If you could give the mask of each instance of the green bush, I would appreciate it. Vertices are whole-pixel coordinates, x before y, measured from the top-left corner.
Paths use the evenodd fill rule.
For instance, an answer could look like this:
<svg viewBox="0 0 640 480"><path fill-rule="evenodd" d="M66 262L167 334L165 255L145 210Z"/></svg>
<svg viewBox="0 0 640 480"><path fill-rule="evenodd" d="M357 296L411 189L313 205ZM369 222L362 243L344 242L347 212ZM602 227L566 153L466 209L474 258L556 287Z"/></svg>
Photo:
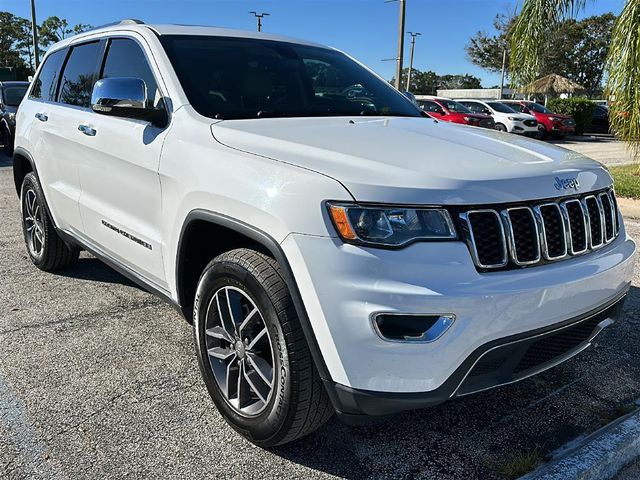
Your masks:
<svg viewBox="0 0 640 480"><path fill-rule="evenodd" d="M570 115L576 120L576 133L582 135L591 125L593 112L597 104L586 98L576 97L571 98L554 98L548 101L547 106L548 109L555 113Z"/></svg>

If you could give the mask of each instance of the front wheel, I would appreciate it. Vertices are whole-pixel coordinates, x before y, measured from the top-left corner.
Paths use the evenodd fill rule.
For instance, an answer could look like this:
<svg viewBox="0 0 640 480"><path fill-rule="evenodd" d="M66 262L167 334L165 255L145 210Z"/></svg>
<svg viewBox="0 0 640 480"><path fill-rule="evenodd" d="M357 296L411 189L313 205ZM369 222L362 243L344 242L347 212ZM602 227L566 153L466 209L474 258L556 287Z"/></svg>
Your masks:
<svg viewBox="0 0 640 480"><path fill-rule="evenodd" d="M273 259L254 250L238 249L220 255L207 265L199 281L194 306L194 334L200 369L209 392L220 413L234 429L257 445L267 447L287 443L312 432L326 422L333 413L333 409L314 364L290 295L278 263Z"/></svg>
<svg viewBox="0 0 640 480"><path fill-rule="evenodd" d="M505 125L501 124L502 123L497 123L495 126L495 130L503 132L507 132L508 131Z"/></svg>

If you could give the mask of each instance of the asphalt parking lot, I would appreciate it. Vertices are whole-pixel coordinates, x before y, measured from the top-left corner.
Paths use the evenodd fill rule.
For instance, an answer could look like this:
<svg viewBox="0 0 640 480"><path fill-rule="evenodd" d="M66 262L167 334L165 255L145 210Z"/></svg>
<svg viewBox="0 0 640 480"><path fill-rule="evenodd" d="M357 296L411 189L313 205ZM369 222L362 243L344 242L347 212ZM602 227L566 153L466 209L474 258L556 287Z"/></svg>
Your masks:
<svg viewBox="0 0 640 480"><path fill-rule="evenodd" d="M640 275L636 273L624 319L604 332L595 347L555 369L518 384L450 402L429 410L406 413L366 427L348 427L332 419L324 428L297 443L268 451L246 442L225 424L209 400L197 368L190 327L170 306L138 288L100 262L84 254L77 266L54 275L41 272L32 265L25 254L19 220L19 211L9 159L0 156L0 478L327 478L334 477L359 478L498 479L513 474L514 466L532 456L542 458L571 439L591 431L627 411L640 394ZM628 229L640 239L640 224L628 222Z"/></svg>

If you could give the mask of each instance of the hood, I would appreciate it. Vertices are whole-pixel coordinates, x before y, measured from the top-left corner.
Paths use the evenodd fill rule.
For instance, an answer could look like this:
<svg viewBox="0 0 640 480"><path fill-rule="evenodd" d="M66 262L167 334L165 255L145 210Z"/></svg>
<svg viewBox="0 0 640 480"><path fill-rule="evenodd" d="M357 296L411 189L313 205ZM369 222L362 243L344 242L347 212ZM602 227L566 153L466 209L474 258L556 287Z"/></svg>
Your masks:
<svg viewBox="0 0 640 480"><path fill-rule="evenodd" d="M521 113L502 113L502 115L513 117L517 118L521 120L536 120L536 117L533 115Z"/></svg>
<svg viewBox="0 0 640 480"><path fill-rule="evenodd" d="M329 176L343 184L357 201L412 204L455 205L461 204L474 205L560 197L606 187L611 184L611 177L602 165L577 153L545 143L491 130L439 122L425 118L288 118L221 121L210 126L216 141L229 147L291 164ZM577 179L577 190L557 190L558 179Z"/></svg>

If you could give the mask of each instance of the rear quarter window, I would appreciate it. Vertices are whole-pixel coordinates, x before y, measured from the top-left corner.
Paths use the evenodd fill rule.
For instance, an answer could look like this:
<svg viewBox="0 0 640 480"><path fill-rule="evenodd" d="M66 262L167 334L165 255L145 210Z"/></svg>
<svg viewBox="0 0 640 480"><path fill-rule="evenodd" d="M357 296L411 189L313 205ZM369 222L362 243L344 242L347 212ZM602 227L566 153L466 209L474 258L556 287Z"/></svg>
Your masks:
<svg viewBox="0 0 640 480"><path fill-rule="evenodd" d="M63 49L52 53L47 56L41 69L37 77L34 81L29 97L35 99L39 99L47 101L55 101L56 91L62 65L66 56L67 50Z"/></svg>

